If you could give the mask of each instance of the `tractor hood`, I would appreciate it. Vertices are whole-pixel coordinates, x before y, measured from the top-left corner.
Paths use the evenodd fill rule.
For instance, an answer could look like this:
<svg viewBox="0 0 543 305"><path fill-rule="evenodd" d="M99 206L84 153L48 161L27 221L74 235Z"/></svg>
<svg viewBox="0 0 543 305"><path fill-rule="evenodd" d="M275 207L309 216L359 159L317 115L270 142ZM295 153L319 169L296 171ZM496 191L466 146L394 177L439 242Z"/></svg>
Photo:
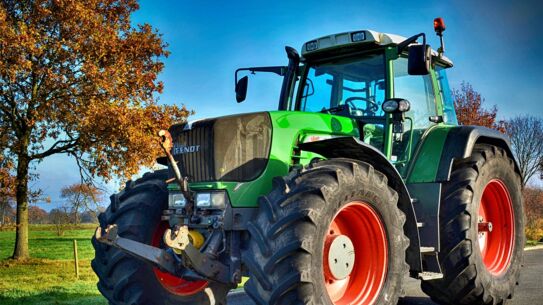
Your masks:
<svg viewBox="0 0 543 305"><path fill-rule="evenodd" d="M258 197L271 191L273 178L287 175L294 166L305 165L318 156L314 153L299 150L298 144L333 137L347 136L360 138L358 123L350 118L328 114L293 111L271 111L269 112L249 113L201 120L190 123L174 125L170 129L174 145L172 153L182 171L188 176L191 189L200 191L207 190L227 190L232 207L258 207ZM159 160L162 165L167 165L167 159ZM173 171L170 166L170 177L173 177ZM176 187L176 183L172 183L172 188Z"/></svg>
<svg viewBox="0 0 543 305"><path fill-rule="evenodd" d="M190 123L175 125L170 128L173 140L172 153L186 174L191 182L220 181L235 181L240 182L253 180L264 171L269 157L272 133L272 126L269 113L263 112L237 115L201 120Z"/></svg>

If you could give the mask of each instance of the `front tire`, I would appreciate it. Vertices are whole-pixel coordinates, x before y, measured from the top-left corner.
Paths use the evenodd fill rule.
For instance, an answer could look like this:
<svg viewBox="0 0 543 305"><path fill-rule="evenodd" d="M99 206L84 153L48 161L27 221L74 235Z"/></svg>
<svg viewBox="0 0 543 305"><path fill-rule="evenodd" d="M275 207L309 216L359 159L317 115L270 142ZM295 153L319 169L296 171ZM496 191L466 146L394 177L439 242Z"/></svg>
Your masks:
<svg viewBox="0 0 543 305"><path fill-rule="evenodd" d="M441 250L439 256L444 275L443 279L423 282L421 286L423 291L439 304L504 304L511 296L519 278L525 240L524 233L524 218L521 193L520 178L516 173L513 161L509 158L503 149L489 145L476 145L471 157L455 162L449 183L443 185L442 199L440 212Z"/></svg>
<svg viewBox="0 0 543 305"><path fill-rule="evenodd" d="M181 305L213 305L226 304L226 295L229 289L224 285L211 282L190 282L164 272L113 247L100 243L93 237L92 241L95 251L95 256L91 264L99 279L97 286L99 290L112 305L150 305L172 304ZM148 173L136 181L129 181L124 190L117 194L111 196L111 204L104 213L99 216L100 225L103 229L112 224L117 224L119 236L158 247L165 248L161 238L169 223L161 221L162 210L167 209L167 191L166 187L167 171L159 171L154 173Z"/></svg>
<svg viewBox="0 0 543 305"><path fill-rule="evenodd" d="M330 305L343 304L361 305L376 304L392 305L397 302L408 267L405 261L405 251L409 243L403 232L405 216L397 206L398 194L387 185L387 178L367 163L346 159L332 159L314 163L301 173L275 179L273 189L268 196L261 197L257 218L248 224L250 238L248 249L244 253L243 259L250 273L250 278L244 289L258 305L316 304Z"/></svg>

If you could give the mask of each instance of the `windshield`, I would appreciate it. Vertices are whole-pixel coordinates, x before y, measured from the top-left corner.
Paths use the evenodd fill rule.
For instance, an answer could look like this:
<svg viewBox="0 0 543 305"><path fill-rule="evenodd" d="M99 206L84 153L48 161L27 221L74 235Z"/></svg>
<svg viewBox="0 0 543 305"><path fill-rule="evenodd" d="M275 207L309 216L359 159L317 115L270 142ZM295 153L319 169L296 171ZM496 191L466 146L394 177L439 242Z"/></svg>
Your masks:
<svg viewBox="0 0 543 305"><path fill-rule="evenodd" d="M306 84L299 102L299 111L331 113L356 117L380 117L384 116L381 106L385 97L385 62L383 54L368 54L353 58L313 65L308 68Z"/></svg>

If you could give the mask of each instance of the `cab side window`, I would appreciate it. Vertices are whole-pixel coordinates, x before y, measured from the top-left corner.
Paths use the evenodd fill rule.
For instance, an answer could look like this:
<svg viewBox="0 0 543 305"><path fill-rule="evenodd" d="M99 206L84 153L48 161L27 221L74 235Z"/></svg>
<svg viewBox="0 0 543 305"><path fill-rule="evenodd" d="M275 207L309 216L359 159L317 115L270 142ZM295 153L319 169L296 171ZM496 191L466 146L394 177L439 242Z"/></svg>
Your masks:
<svg viewBox="0 0 543 305"><path fill-rule="evenodd" d="M394 97L408 100L411 106L409 111L405 115L404 132L399 134L394 135L392 147L392 159L401 174L405 174L409 162L413 154L425 131L436 123L430 122L430 117L437 115L437 110L434 91L433 90L431 75L409 75L407 71L408 62L407 58L401 57L393 62L394 76Z"/></svg>
<svg viewBox="0 0 543 305"><path fill-rule="evenodd" d="M402 57L395 61L394 62L394 97L401 98L408 100L411 105L411 110L405 115L413 121L413 129L426 129L435 123L430 122L429 117L437 115L437 111L434 92L432 87L432 83L430 75L409 75L407 72L407 58Z"/></svg>

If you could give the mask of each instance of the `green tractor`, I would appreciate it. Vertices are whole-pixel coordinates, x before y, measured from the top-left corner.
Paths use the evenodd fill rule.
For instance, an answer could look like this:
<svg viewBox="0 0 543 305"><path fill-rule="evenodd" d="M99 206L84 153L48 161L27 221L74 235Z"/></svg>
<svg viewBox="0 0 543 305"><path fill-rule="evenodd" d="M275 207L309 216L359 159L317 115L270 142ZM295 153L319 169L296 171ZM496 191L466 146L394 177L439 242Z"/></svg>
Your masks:
<svg viewBox="0 0 543 305"><path fill-rule="evenodd" d="M235 72L237 102L245 100L249 76L237 77L243 73L268 72L280 75L283 79L277 111L234 115L175 125L160 134L165 156L157 161L169 168L149 173L135 181L129 181L121 192L111 196L111 204L101 217L93 242L96 254L91 266L99 277L98 288L111 304L225 304L227 293L248 278L244 286L246 292L258 305L318 304L329 305L397 304L406 274L421 281L422 290L439 304L503 304L512 297L519 278L525 239L519 170L506 137L499 132L478 126L458 126L445 71L454 64L444 55L442 35L445 25L438 17L433 24L442 46L436 51L431 49L423 32L408 38L366 30L329 35L304 43L301 57L295 49L286 46L288 66L242 68Z"/></svg>

